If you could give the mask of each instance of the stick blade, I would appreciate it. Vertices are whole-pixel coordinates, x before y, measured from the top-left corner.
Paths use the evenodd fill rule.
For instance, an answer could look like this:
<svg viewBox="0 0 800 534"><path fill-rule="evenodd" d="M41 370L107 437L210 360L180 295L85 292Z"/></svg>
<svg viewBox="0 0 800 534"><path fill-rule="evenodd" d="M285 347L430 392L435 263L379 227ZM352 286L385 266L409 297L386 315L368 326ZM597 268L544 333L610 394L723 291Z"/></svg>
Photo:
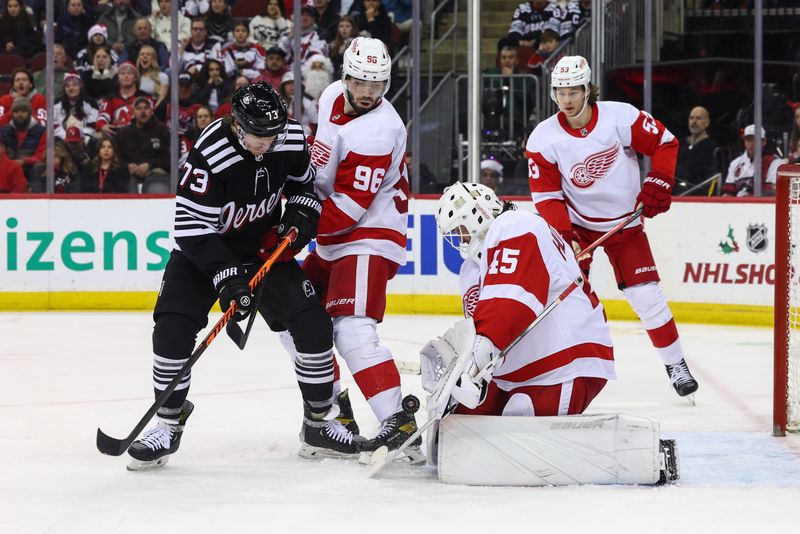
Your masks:
<svg viewBox="0 0 800 534"><path fill-rule="evenodd" d="M113 456L120 456L127 450L128 446L124 441L106 435L99 427L97 431L96 443L97 449L103 454Z"/></svg>
<svg viewBox="0 0 800 534"><path fill-rule="evenodd" d="M367 473L367 478L374 478L391 460L389 449L385 446L381 446L372 453L371 460L371 464Z"/></svg>

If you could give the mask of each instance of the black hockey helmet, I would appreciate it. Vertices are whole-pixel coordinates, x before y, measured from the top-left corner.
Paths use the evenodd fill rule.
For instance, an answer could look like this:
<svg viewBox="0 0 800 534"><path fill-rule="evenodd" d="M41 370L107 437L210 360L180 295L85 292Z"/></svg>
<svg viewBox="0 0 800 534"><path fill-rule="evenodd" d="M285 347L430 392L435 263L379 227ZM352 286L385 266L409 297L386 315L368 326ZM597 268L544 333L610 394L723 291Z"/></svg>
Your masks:
<svg viewBox="0 0 800 534"><path fill-rule="evenodd" d="M232 99L232 114L245 133L260 137L269 137L277 135L285 128L288 115L286 106L283 100L273 87L264 81L245 85L237 90Z"/></svg>

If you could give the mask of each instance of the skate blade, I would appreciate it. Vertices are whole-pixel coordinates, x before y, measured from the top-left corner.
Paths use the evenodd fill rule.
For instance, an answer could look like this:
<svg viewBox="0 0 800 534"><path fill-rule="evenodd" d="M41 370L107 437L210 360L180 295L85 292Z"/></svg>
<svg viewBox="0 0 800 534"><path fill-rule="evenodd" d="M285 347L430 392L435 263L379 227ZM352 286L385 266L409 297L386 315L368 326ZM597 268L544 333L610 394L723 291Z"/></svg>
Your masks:
<svg viewBox="0 0 800 534"><path fill-rule="evenodd" d="M308 445L302 445L298 453L298 457L308 460L320 460L328 458L334 459L349 460L360 459L359 453L353 453L351 454L334 451L328 449L310 446Z"/></svg>
<svg viewBox="0 0 800 534"><path fill-rule="evenodd" d="M170 455L166 455L152 461L142 461L131 457L129 464L125 468L131 472L152 470L164 467L167 463Z"/></svg>
<svg viewBox="0 0 800 534"><path fill-rule="evenodd" d="M687 400L691 406L696 406L695 393L691 393L682 398Z"/></svg>

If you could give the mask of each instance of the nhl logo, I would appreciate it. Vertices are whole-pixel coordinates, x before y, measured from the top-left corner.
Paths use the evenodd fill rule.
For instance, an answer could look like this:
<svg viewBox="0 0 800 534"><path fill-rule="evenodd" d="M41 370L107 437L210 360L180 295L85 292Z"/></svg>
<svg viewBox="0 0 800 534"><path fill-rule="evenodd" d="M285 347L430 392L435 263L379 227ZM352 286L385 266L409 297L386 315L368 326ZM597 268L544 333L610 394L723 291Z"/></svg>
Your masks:
<svg viewBox="0 0 800 534"><path fill-rule="evenodd" d="M747 226L747 234L746 243L749 250L755 253L763 252L767 249L768 243L767 228L765 224L753 224Z"/></svg>

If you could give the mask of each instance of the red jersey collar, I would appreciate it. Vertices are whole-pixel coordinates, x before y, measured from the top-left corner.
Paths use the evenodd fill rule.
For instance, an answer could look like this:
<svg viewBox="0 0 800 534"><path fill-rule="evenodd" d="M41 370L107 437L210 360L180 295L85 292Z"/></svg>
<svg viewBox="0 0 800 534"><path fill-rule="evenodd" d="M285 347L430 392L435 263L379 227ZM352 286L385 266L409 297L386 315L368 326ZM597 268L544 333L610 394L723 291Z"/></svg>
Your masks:
<svg viewBox="0 0 800 534"><path fill-rule="evenodd" d="M571 127L568 123L565 114L559 110L557 116L559 123L565 132L577 138L584 138L592 132L597 123L599 112L597 104L596 103L591 105L592 115L589 122L585 126L576 129Z"/></svg>

